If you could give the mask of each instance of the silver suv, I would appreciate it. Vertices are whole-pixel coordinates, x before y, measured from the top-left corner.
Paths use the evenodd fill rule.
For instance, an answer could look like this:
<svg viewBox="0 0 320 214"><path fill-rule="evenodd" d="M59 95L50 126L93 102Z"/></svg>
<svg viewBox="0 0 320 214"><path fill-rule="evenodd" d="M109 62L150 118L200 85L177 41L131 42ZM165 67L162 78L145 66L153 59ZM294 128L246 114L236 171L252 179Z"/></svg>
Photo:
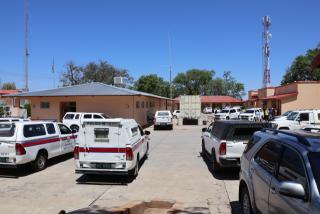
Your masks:
<svg viewBox="0 0 320 214"><path fill-rule="evenodd" d="M319 213L320 209L320 198L319 194L320 186L320 132L316 133L311 129L307 130L285 131L280 131L272 129L265 129L262 131L256 132L248 143L241 159L240 181L239 188L239 199L242 213L315 213Z"/></svg>

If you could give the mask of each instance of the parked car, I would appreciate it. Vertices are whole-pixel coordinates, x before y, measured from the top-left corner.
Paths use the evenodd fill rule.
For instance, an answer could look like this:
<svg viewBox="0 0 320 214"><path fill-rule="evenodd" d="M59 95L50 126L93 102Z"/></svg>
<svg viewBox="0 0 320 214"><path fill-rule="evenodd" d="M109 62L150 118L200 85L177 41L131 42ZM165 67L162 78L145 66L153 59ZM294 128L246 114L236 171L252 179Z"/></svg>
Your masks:
<svg viewBox="0 0 320 214"><path fill-rule="evenodd" d="M74 130L77 132L79 131L81 122L82 120L93 119L105 119L110 118L109 116L103 113L92 113L86 112L88 113L80 112L67 112L63 118L62 122L66 125L72 130Z"/></svg>
<svg viewBox="0 0 320 214"><path fill-rule="evenodd" d="M245 110L242 114L241 112L239 118L242 120L257 121L261 121L262 119L262 110L258 108L252 108Z"/></svg>
<svg viewBox="0 0 320 214"><path fill-rule="evenodd" d="M320 207L320 170L319 166L320 158L320 134L301 130L289 131L267 130L256 132L249 142L241 159L240 181L239 188L239 197L242 213L286 213L290 214L315 213L319 213Z"/></svg>
<svg viewBox="0 0 320 214"><path fill-rule="evenodd" d="M205 157L209 158L212 162L212 167L213 171L218 171L224 167L240 167L240 159L249 139L251 138L254 132L262 129L270 125L266 123L260 123L248 121L239 121L217 121L213 123L207 128L202 128L202 153Z"/></svg>
<svg viewBox="0 0 320 214"><path fill-rule="evenodd" d="M220 113L215 114L215 120L227 120L238 119L239 117L239 112L236 111L236 109L224 109L219 112Z"/></svg>
<svg viewBox="0 0 320 214"><path fill-rule="evenodd" d="M205 114L209 114L213 112L212 109L212 107L205 107L203 110L204 115Z"/></svg>
<svg viewBox="0 0 320 214"><path fill-rule="evenodd" d="M0 123L5 123L10 122L8 123L15 122L30 121L30 119L27 119L16 117L3 117L5 118L0 118Z"/></svg>
<svg viewBox="0 0 320 214"><path fill-rule="evenodd" d="M172 130L173 128L173 126L172 115L170 111L165 110L163 111L157 111L155 115L154 124L154 130L155 130L161 127L166 127Z"/></svg>
<svg viewBox="0 0 320 214"><path fill-rule="evenodd" d="M75 144L75 139L76 137L69 128L61 123L50 122L46 121L31 121L27 122L0 123L0 167L9 168L16 168L24 164L31 163L34 170L39 171L45 169L47 165L47 160L60 155L72 152Z"/></svg>
<svg viewBox="0 0 320 214"><path fill-rule="evenodd" d="M302 129L305 127L320 127L320 110L318 109L311 109L307 110L301 110L293 111L288 115L286 119L281 120L277 120L270 122L273 124L273 128L275 128L281 130L293 130Z"/></svg>
<svg viewBox="0 0 320 214"><path fill-rule="evenodd" d="M79 132L79 136L74 151L75 164L76 168L76 173L87 174L110 174L129 175L135 177L138 175L140 161L148 155L149 145L149 137L150 132L144 130L138 125L134 119L91 119L83 121L83 122Z"/></svg>
<svg viewBox="0 0 320 214"><path fill-rule="evenodd" d="M174 110L174 113L173 111L172 115L174 118L179 118L181 114L180 111L181 110Z"/></svg>

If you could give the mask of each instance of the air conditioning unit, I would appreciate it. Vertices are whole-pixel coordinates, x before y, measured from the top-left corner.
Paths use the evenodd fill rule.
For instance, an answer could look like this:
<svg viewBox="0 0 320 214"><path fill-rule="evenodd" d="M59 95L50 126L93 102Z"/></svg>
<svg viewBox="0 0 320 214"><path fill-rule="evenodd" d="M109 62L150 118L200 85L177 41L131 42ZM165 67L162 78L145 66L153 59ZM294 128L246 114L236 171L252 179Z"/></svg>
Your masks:
<svg viewBox="0 0 320 214"><path fill-rule="evenodd" d="M114 85L124 85L125 83L125 79L122 77L114 77Z"/></svg>

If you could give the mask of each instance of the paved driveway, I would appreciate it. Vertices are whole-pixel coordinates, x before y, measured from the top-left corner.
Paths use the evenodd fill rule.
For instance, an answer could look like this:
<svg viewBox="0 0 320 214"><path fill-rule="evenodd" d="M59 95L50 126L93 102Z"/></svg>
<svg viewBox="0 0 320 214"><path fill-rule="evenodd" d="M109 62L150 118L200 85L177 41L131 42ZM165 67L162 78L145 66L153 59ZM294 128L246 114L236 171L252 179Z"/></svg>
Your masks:
<svg viewBox="0 0 320 214"><path fill-rule="evenodd" d="M231 207L236 208L235 203L238 199L238 173L235 169L213 175L209 170L207 165L200 155L200 142L201 126L183 126L175 127L174 131L151 131L151 141L149 159L145 161L140 170L138 178L133 181L116 177L87 176L74 174L74 167L72 157L68 156L54 160L46 170L36 173L24 172L19 174L5 170L0 172L0 213L57 213L62 209L68 212L87 207L109 207L121 205L133 200L150 200L154 199L175 200L184 204L185 210L201 213L231 213Z"/></svg>

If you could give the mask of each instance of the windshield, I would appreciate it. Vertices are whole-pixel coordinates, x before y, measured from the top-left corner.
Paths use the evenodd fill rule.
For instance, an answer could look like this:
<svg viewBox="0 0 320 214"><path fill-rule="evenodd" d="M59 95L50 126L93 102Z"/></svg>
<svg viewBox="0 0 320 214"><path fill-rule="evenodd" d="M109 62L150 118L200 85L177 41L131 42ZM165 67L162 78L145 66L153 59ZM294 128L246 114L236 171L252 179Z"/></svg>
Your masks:
<svg viewBox="0 0 320 214"><path fill-rule="evenodd" d="M293 112L287 116L287 119L290 120L295 120L299 113L297 112Z"/></svg>
<svg viewBox="0 0 320 214"><path fill-rule="evenodd" d="M15 131L15 125L13 124L0 124L0 137L12 137L14 135Z"/></svg>
<svg viewBox="0 0 320 214"><path fill-rule="evenodd" d="M74 114L68 114L66 115L65 115L64 119L70 119L70 120L74 118Z"/></svg>
<svg viewBox="0 0 320 214"><path fill-rule="evenodd" d="M284 113L283 116L289 116L290 114L291 112L292 114L292 111L288 111Z"/></svg>
<svg viewBox="0 0 320 214"><path fill-rule="evenodd" d="M309 151L308 156L310 162L311 168L313 172L314 178L316 182L318 189L319 192L320 190L320 170L319 166L320 160L320 152L310 152Z"/></svg>
<svg viewBox="0 0 320 214"><path fill-rule="evenodd" d="M106 118L106 119L111 117L105 114L102 114L102 117Z"/></svg>
<svg viewBox="0 0 320 214"><path fill-rule="evenodd" d="M230 110L223 110L219 113L229 113Z"/></svg>
<svg viewBox="0 0 320 214"><path fill-rule="evenodd" d="M158 111L157 116L169 116L169 113L167 112L159 112Z"/></svg>
<svg viewBox="0 0 320 214"><path fill-rule="evenodd" d="M247 110L243 113L253 114L254 112L254 110Z"/></svg>

